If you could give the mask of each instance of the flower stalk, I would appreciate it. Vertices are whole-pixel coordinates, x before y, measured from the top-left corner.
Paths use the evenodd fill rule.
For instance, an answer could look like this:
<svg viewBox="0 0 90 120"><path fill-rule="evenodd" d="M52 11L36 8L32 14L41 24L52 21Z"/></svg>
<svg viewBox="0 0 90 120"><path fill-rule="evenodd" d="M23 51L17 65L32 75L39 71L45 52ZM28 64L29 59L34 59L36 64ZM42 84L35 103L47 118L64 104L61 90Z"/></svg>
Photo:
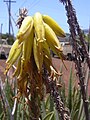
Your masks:
<svg viewBox="0 0 90 120"><path fill-rule="evenodd" d="M85 42L82 32L79 25L77 21L76 12L75 14L75 9L74 9L70 0L60 0L65 6L65 7L67 14L68 21L67 21L69 25L70 29L69 27L70 31L72 40L73 52L74 56L75 54L75 60L74 60L77 72L79 79L79 83L81 90L82 97L83 101L84 108L86 119L87 120L89 120L89 115L88 106L88 102L86 94L85 83L84 84L85 80L85 76L83 70L82 61L81 56L83 56L86 60L87 64L90 70L90 60L88 50L86 45ZM76 37L78 36L79 37L79 41L77 41Z"/></svg>

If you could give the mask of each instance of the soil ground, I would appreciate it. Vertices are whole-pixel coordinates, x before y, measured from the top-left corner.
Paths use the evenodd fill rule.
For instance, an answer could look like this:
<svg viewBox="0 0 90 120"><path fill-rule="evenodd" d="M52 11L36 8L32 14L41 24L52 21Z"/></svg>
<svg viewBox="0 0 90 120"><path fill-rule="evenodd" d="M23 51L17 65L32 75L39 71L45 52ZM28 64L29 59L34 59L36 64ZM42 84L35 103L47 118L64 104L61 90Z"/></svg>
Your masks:
<svg viewBox="0 0 90 120"><path fill-rule="evenodd" d="M77 86L78 86L78 81L79 83L78 78L76 75L76 73L75 64L73 62L69 61L64 61L65 65L66 65L67 69L65 68L60 59L56 58L52 58L53 62L53 64L56 68L58 71L62 71L62 75L63 73L62 78L62 79L65 84L66 88L67 91L68 89L68 87L70 75L71 66L72 68L73 78L75 79L73 79ZM0 60L0 79L3 81L5 81L5 77L7 76L4 75L5 65L6 67L5 61L6 60ZM90 78L89 81L88 86L89 96L90 94ZM12 69L9 74L9 76L12 76L10 74L12 74Z"/></svg>

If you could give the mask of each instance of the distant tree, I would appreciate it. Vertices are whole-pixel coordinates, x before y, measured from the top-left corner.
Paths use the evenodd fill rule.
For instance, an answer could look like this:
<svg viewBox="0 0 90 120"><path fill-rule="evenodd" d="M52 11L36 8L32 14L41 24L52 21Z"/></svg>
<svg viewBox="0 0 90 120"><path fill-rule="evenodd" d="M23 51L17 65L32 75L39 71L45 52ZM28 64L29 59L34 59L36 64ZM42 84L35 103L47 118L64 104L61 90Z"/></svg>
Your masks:
<svg viewBox="0 0 90 120"><path fill-rule="evenodd" d="M2 34L2 39L8 39L7 42L9 45L12 45L15 39L16 38L12 35L9 35L7 32L6 34Z"/></svg>
<svg viewBox="0 0 90 120"><path fill-rule="evenodd" d="M85 36L86 37L86 41L90 44L90 33Z"/></svg>

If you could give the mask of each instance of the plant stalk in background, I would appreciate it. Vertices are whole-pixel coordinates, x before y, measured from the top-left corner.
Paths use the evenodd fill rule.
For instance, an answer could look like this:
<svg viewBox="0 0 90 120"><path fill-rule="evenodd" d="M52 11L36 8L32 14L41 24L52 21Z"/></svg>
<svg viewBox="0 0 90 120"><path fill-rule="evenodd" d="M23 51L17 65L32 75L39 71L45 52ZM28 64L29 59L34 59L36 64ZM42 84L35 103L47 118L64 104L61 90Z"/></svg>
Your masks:
<svg viewBox="0 0 90 120"><path fill-rule="evenodd" d="M56 108L56 109L58 112L60 119L61 120L70 120L70 114L68 108L66 108L62 100L60 95L59 94L56 83L56 81L53 81L52 78L49 77L47 72L44 68L44 73L43 77L44 75L44 80L47 88L48 88L51 95L55 104Z"/></svg>
<svg viewBox="0 0 90 120"><path fill-rule="evenodd" d="M73 52L75 56L75 61L74 61L76 66L78 77L79 75L79 82L81 90L82 97L83 99L84 109L86 117L86 120L89 120L88 104L88 101L86 95L85 82L84 84L85 77L83 71L82 63L82 59L79 57L83 56L85 59L86 57L86 61L88 65L88 66L90 70L90 60L89 56L85 42L85 40L84 40L82 32L79 25L77 21L76 12L75 14L75 9L74 9L70 0L60 0L60 2L62 2L65 6L66 12L67 10L67 15L68 21L67 21L69 25L70 29L71 36L72 38ZM76 39L76 36L79 36L79 43Z"/></svg>

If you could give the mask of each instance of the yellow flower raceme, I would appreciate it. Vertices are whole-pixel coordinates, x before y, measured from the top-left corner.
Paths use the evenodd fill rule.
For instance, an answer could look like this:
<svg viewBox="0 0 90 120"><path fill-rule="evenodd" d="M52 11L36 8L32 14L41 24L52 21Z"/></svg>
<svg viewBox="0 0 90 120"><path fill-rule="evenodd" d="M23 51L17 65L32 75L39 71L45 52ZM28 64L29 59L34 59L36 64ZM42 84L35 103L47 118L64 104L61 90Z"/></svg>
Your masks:
<svg viewBox="0 0 90 120"><path fill-rule="evenodd" d="M40 71L41 73L43 61L43 46L42 45L45 40L45 31L43 23L42 15L38 12L36 13L35 14L33 20L34 18L34 25L35 33L34 46L34 56L39 73Z"/></svg>
<svg viewBox="0 0 90 120"><path fill-rule="evenodd" d="M49 25L53 30L57 36L61 37L65 37L66 35L64 31L58 24L54 19L47 15L43 15L43 19L45 23Z"/></svg>
<svg viewBox="0 0 90 120"><path fill-rule="evenodd" d="M42 15L38 12L36 13L35 14L33 20L34 18L34 24L35 32L37 39L38 42L43 42L45 39L45 31L43 23Z"/></svg>
<svg viewBox="0 0 90 120"><path fill-rule="evenodd" d="M51 49L57 56L59 56L62 61L63 61L63 50L59 40L58 41L57 35L63 37L65 37L65 33L51 17L40 14L42 13L36 12L34 16L33 17L29 16L25 17L17 34L17 39L12 46L10 51L9 56L7 60L6 73L7 73L11 66L16 62L16 69L13 74L14 78L16 75L17 79L17 84L20 94L20 95L25 94L29 95L32 93L28 94L27 92L28 87L31 93L34 89L39 92L39 95L42 96L43 80L43 76L42 78L43 72L43 66L45 67L49 74L53 79L56 79L59 74L52 62L52 58L50 52ZM33 81L34 79L34 83L33 85Z"/></svg>
<svg viewBox="0 0 90 120"><path fill-rule="evenodd" d="M35 62L38 69L39 74L40 73L42 69L43 59L43 52L39 50L42 50L40 49L39 48L39 44L37 44L37 40L38 39L34 38L33 51ZM40 42L40 44L41 44L41 43Z"/></svg>
<svg viewBox="0 0 90 120"><path fill-rule="evenodd" d="M24 40L28 40L27 39L30 35L31 32L33 28L33 18L30 16L26 16L28 17L25 17L18 32L16 37L19 39L19 43L23 42Z"/></svg>

